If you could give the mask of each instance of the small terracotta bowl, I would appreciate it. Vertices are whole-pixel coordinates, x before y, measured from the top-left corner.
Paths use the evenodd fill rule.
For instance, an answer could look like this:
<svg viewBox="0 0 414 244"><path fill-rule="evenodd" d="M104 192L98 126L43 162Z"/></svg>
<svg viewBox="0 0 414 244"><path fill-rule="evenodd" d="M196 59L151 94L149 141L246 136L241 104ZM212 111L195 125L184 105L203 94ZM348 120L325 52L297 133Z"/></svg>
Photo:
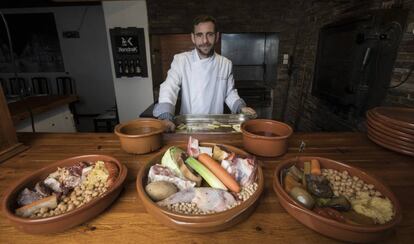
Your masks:
<svg viewBox="0 0 414 244"><path fill-rule="evenodd" d="M130 121L125 123L119 124L115 127L115 133L119 138L121 145L122 149L128 153L137 154L143 154L152 152L159 149L162 145L162 134L164 130L164 126L160 120L148 118L143 119L138 119Z"/></svg>
<svg viewBox="0 0 414 244"><path fill-rule="evenodd" d="M244 148L249 152L260 156L269 157L274 157L282 155L286 153L288 146L288 138L292 135L293 131L291 127L284 123L272 120L262 119L257 119L244 122L241 126L243 141Z"/></svg>
<svg viewBox="0 0 414 244"><path fill-rule="evenodd" d="M279 202L286 211L300 222L315 231L332 238L344 241L365 243L363 242L375 242L384 240L392 231L392 229L402 220L402 213L400 205L397 199L390 189L383 184L379 180L357 168L326 158L314 157L296 157L281 162L276 168L274 173L273 188L277 195ZM290 196L284 189L281 183L281 172L294 164L302 168L305 161L309 161L312 159L316 159L320 162L321 168L334 169L341 172L345 170L348 171L349 175L358 177L368 184L373 184L375 188L379 191L392 202L395 213L394 218L390 221L384 224L372 225L355 225L344 223L329 219L317 214L312 211L305 208L293 200Z"/></svg>
<svg viewBox="0 0 414 244"><path fill-rule="evenodd" d="M162 150L164 151L159 153L143 167L142 166L137 176L136 186L138 194L144 206L148 212L160 222L165 225L180 231L196 233L202 233L213 232L223 230L235 225L248 217L252 214L258 203L259 198L264 188L264 178L262 170L260 166L258 167L257 178L258 187L254 194L248 199L239 205L231 209L221 212L212 214L200 215L190 215L173 212L159 206L149 198L144 189L147 183L147 177L150 167L155 164L160 163L162 156L166 150ZM244 151L235 147L227 145L223 145L223 146L239 155L247 156L248 154ZM202 146L215 146L211 143L201 143ZM180 145L181 148L185 149L186 145Z"/></svg>
<svg viewBox="0 0 414 244"><path fill-rule="evenodd" d="M4 193L4 197L2 203L2 209L3 213L16 228L24 232L32 234L45 234L59 232L63 231L87 221L98 215L108 207L117 197L121 191L127 175L127 168L116 159L112 157L104 155L86 155L82 156L74 157L59 161L39 170L28 176L21 179L14 184ZM101 160L114 162L117 166L119 171L118 177L112 187L100 197L94 199L82 206L66 213L51 217L35 219L25 218L19 217L13 213L17 206L16 199L19 193L26 187L32 189L36 183L44 179L51 173L57 170L58 167L70 166L81 161L96 161Z"/></svg>

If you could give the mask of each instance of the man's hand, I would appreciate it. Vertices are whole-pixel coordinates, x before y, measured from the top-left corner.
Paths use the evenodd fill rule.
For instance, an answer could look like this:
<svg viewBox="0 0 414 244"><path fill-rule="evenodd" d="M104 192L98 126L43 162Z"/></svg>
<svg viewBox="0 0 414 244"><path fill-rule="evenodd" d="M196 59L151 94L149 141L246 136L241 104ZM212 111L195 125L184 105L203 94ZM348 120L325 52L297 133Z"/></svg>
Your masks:
<svg viewBox="0 0 414 244"><path fill-rule="evenodd" d="M171 121L167 119L161 120L162 124L163 122L164 128L164 132L171 133L175 131L175 124Z"/></svg>
<svg viewBox="0 0 414 244"><path fill-rule="evenodd" d="M249 107L245 107L241 108L241 113L246 115L247 116L251 118L255 118L257 117L257 113L256 112L253 108Z"/></svg>

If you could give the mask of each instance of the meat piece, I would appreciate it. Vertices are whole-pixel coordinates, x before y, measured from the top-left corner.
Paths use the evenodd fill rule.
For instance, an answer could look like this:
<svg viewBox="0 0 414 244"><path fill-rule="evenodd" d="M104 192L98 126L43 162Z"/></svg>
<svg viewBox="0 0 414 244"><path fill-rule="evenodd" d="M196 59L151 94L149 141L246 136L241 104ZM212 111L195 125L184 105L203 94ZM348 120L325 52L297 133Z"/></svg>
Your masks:
<svg viewBox="0 0 414 244"><path fill-rule="evenodd" d="M52 196L41 199L34 202L32 202L32 203L22 207L15 210L16 215L23 217L29 217L35 212L39 209L44 207L50 209L52 209L56 208L57 204L57 199L55 195L52 195Z"/></svg>
<svg viewBox="0 0 414 244"><path fill-rule="evenodd" d="M187 153L191 156L195 158L197 158L200 153L199 144L199 143L198 139L192 138L190 135L188 142L187 149Z"/></svg>
<svg viewBox="0 0 414 244"><path fill-rule="evenodd" d="M78 162L80 163L76 163L76 164L71 166L67 168L70 174L72 175L81 176L84 168L88 167L88 164L84 162Z"/></svg>
<svg viewBox="0 0 414 244"><path fill-rule="evenodd" d="M63 187L71 189L75 188L75 187L81 183L81 175L72 175L70 174L68 175L62 179Z"/></svg>
<svg viewBox="0 0 414 244"><path fill-rule="evenodd" d="M35 186L35 191L41 195L42 197L46 197L51 195L52 194L52 190L48 187L42 182L38 182Z"/></svg>
<svg viewBox="0 0 414 244"><path fill-rule="evenodd" d="M105 166L109 174L107 182L107 185L108 187L112 186L118 176L119 171L117 165L115 163L109 162L105 162Z"/></svg>
<svg viewBox="0 0 414 244"><path fill-rule="evenodd" d="M54 191L55 192L63 192L63 190L61 186L61 183L54 178L53 178L49 176L50 177L48 177L44 180L44 184Z"/></svg>
<svg viewBox="0 0 414 244"><path fill-rule="evenodd" d="M179 190L184 190L190 188L196 187L196 183L192 181L181 178L175 175L173 171L170 168L157 164L151 167L148 174L148 183L159 181L167 181L172 183L176 185Z"/></svg>
<svg viewBox="0 0 414 244"><path fill-rule="evenodd" d="M199 209L205 212L212 211L216 212L220 212L225 210L229 208L229 206L234 205L236 201L232 194L224 190L207 187L202 187L198 188L193 188L178 192L167 198L156 203L161 206L166 206L172 204L184 202L187 203L191 202L196 204Z"/></svg>
<svg viewBox="0 0 414 244"><path fill-rule="evenodd" d="M82 169L82 171L81 181L82 181L86 178L89 173L93 168L93 166L89 166Z"/></svg>
<svg viewBox="0 0 414 244"><path fill-rule="evenodd" d="M32 191L27 188L26 188L18 195L17 200L17 202L19 206L24 206L29 204L42 198L42 195L36 192Z"/></svg>
<svg viewBox="0 0 414 244"><path fill-rule="evenodd" d="M251 184L256 181L257 172L257 168L258 166L256 160L253 158L245 158L235 157L231 160L222 160L221 165L230 175L232 175L241 186L246 186Z"/></svg>

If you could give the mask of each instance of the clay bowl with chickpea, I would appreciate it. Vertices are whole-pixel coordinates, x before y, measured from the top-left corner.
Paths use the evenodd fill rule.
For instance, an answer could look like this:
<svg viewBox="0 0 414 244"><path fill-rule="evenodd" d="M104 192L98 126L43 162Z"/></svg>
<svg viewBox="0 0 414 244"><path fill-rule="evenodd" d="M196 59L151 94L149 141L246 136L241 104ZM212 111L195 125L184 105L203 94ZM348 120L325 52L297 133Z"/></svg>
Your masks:
<svg viewBox="0 0 414 244"><path fill-rule="evenodd" d="M115 201L122 189L127 173L127 168L116 159L112 157L104 155L84 155L61 160L37 171L19 180L10 187L8 191L4 193L4 197L2 201L2 209L3 213L16 228L22 231L32 234L43 234L59 232L63 231L89 220L97 216Z"/></svg>
<svg viewBox="0 0 414 244"><path fill-rule="evenodd" d="M198 209L198 205L194 203L181 203L173 205L163 206L158 203L168 200L169 198L157 202L149 195L148 188L151 168L155 165L159 165L167 149L163 149L143 167L140 170L137 176L136 185L138 194L144 206L149 213L161 223L171 228L181 231L195 233L204 233L220 231L231 227L244 220L252 214L258 203L259 198L264 188L264 178L263 173L258 161L256 159L257 167L255 171L256 176L253 183L245 187L241 187L241 191L238 193L226 191L226 194L230 194L239 200L236 205L227 205L226 210L219 211L203 212ZM229 145L219 145L241 157L247 157L251 155L240 149ZM203 188L204 189L211 188L203 179L201 185L191 189ZM213 147L219 144L209 143L200 143L200 147ZM186 150L187 145L176 145L183 150Z"/></svg>
<svg viewBox="0 0 414 244"><path fill-rule="evenodd" d="M395 226L401 221L402 213L399 202L393 193L378 179L355 167L330 159L318 157L296 157L281 162L276 168L274 174L273 188L283 208L291 215L304 225L321 234L338 240L363 243L384 240L392 231Z"/></svg>

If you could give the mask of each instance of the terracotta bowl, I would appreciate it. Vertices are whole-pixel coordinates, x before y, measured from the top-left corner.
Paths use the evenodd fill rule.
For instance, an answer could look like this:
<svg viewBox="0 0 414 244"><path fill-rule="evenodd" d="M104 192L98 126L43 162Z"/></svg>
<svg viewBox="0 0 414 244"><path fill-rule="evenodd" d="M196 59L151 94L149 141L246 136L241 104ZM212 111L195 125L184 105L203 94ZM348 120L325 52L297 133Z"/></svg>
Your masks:
<svg viewBox="0 0 414 244"><path fill-rule="evenodd" d="M409 142L413 142L414 144L414 136L398 130L396 130L381 123L373 119L367 114L367 125L379 131L383 134L387 135L391 137L396 137L400 139Z"/></svg>
<svg viewBox="0 0 414 244"><path fill-rule="evenodd" d="M112 157L104 155L86 155L64 159L39 170L30 175L19 180L8 188L10 189L4 193L4 197L2 201L2 209L3 213L16 228L22 231L33 234L43 234L59 232L63 231L87 221L98 215L108 207L117 197L121 191L127 175L127 168L116 159ZM74 210L67 212L63 214L51 217L36 219L23 218L14 214L14 210L17 208L16 199L19 193L26 187L33 188L36 183L46 178L51 173L57 170L58 167L70 166L81 161L98 161L96 160L112 161L118 166L119 174L113 186L103 195Z"/></svg>
<svg viewBox="0 0 414 244"><path fill-rule="evenodd" d="M390 120L382 119L384 118L377 116L379 115L375 113L371 110L370 110L366 113L370 118L372 120L378 122L388 127L411 135L414 136L414 129L407 128L389 121Z"/></svg>
<svg viewBox="0 0 414 244"><path fill-rule="evenodd" d="M262 170L259 164L257 178L258 187L256 191L250 198L234 208L221 212L212 214L200 215L190 215L173 212L159 206L149 198L144 189L147 182L147 177L150 167L155 164L160 163L162 156L166 150L159 153L143 167L142 166L137 176L136 186L138 194L146 210L160 222L165 225L180 231L196 233L203 233L219 231L233 226L247 218L254 210L258 203L258 200L264 188L264 178ZM232 146L226 145L222 145L237 154L246 156L248 154L242 150ZM202 146L212 146L215 144L209 143L201 143ZM185 150L185 145L179 146Z"/></svg>
<svg viewBox="0 0 414 244"><path fill-rule="evenodd" d="M412 147L408 147L401 145L396 145L389 142L388 140L378 137L374 134L369 131L368 131L367 135L369 139L380 146L399 153L411 156L414 156L414 151Z"/></svg>
<svg viewBox="0 0 414 244"><path fill-rule="evenodd" d="M244 148L249 152L260 156L269 157L274 157L282 155L286 153L288 146L288 138L292 135L293 131L291 127L284 123L272 120L262 119L257 119L244 122L241 126L242 135Z"/></svg>
<svg viewBox="0 0 414 244"><path fill-rule="evenodd" d="M137 154L143 154L152 152L159 149L162 145L162 134L164 130L164 126L160 120L148 118L143 119L138 119L119 124L115 128L115 133L119 138L121 145L122 149L128 153Z"/></svg>
<svg viewBox="0 0 414 244"><path fill-rule="evenodd" d="M330 159L317 157L295 157L281 162L276 168L274 173L273 188L279 200L279 202L286 211L300 222L315 231L329 237L343 241L356 242L372 242L384 240L392 231L392 229L402 220L402 213L400 205L397 199L391 191L375 177L371 176L359 169ZM354 225L343 223L323 217L303 207L292 199L282 186L280 177L282 170L286 169L295 164L300 167L303 167L303 163L312 159L318 159L322 168L334 169L342 172L345 170L352 176L356 176L363 180L366 184L373 184L377 190L381 192L384 196L389 198L393 205L395 212L394 218L388 223L380 225Z"/></svg>

